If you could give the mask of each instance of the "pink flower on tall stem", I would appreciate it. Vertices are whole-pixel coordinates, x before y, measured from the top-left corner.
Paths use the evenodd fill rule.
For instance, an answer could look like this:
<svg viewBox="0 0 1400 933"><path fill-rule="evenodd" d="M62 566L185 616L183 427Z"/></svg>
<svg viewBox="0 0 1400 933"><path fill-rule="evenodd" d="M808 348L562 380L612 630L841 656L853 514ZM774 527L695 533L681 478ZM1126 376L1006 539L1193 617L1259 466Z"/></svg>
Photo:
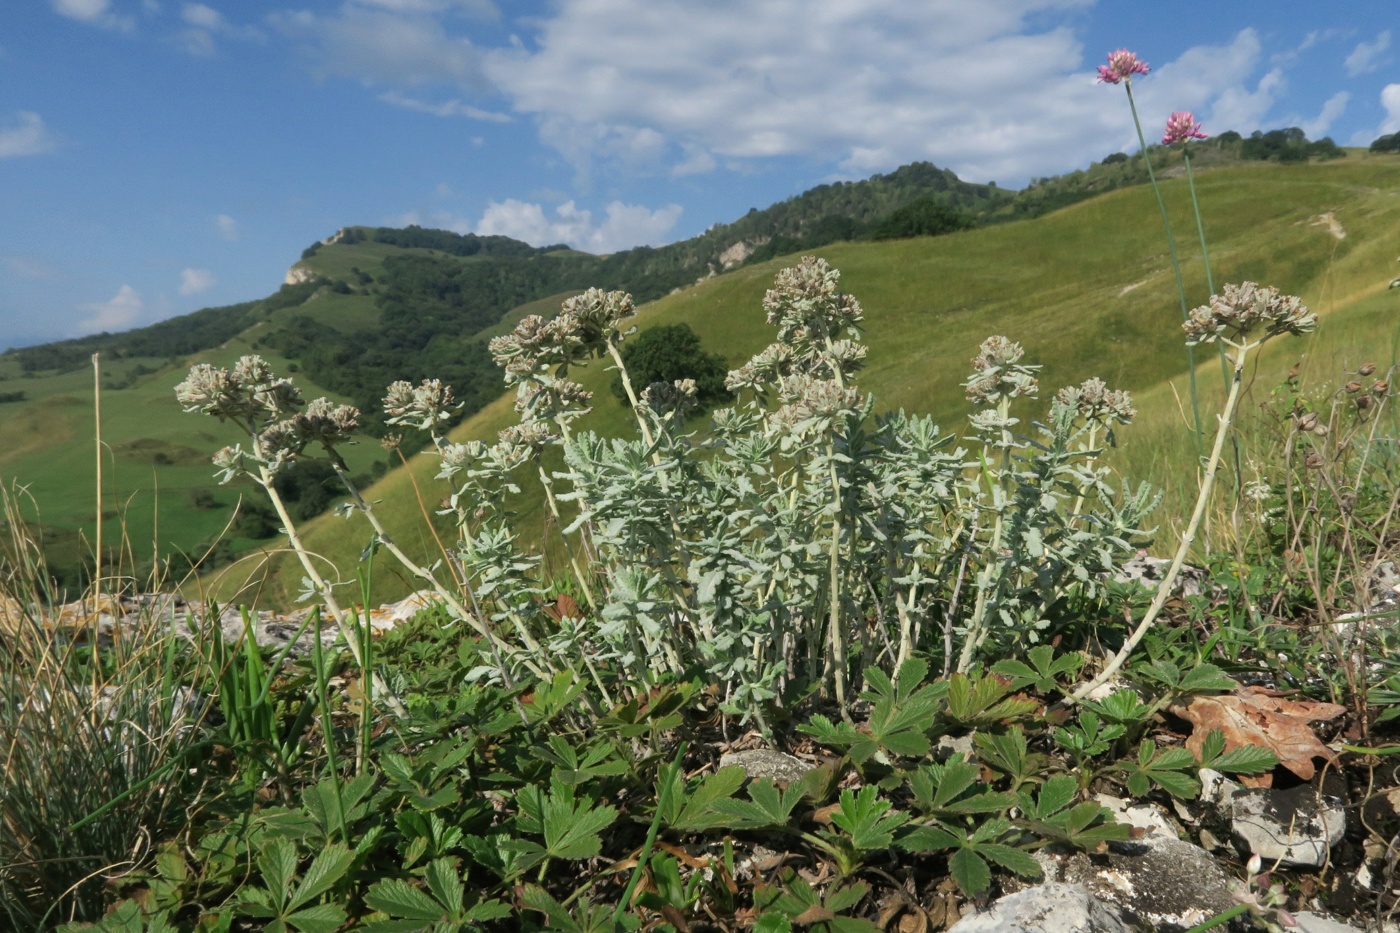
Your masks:
<svg viewBox="0 0 1400 933"><path fill-rule="evenodd" d="M1124 49L1120 49L1108 54L1108 65L1098 65L1098 81L1102 83L1117 84L1130 80L1134 74L1145 74L1149 72L1149 65L1139 60L1134 52Z"/></svg>
<svg viewBox="0 0 1400 933"><path fill-rule="evenodd" d="M1204 139L1209 137L1201 131L1201 123L1195 122L1192 112L1173 112L1167 122L1166 127L1162 140L1162 145L1170 145L1192 139Z"/></svg>

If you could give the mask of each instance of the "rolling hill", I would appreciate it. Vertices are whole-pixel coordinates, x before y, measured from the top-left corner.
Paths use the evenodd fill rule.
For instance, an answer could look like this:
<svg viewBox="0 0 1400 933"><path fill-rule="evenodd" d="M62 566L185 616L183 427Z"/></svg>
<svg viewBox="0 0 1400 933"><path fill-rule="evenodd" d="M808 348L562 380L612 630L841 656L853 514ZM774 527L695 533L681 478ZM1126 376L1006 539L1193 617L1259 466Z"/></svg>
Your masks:
<svg viewBox="0 0 1400 933"><path fill-rule="evenodd" d="M770 340L759 303L775 272L792 257L762 260L756 242L787 244L804 251L842 225L821 218L842 216L863 226L933 192L947 205L1007 220L1015 215L1008 193L959 183L930 166L819 190L672 247L602 257L432 231L351 228L309 250L277 295L121 335L106 335L0 354L0 398L23 396L0 405L0 474L32 495L58 562L76 562L93 521L92 352L103 354L107 494L103 511L125 521L132 545L128 569L155 557L153 542L186 550L221 533L238 490L212 487L207 454L233 439L211 420L180 414L170 391L192 359L225 364L245 352L259 352L297 379L309 397L325 393L369 408L389 379L444 376L480 409L456 429L457 436L489 439L510 421L495 367L482 366L485 338L587 286L626 287L652 302L641 309L640 326L686 322L735 367ZM1177 408L1188 363L1179 336L1180 313L1152 192L1132 185L1132 164L1119 161L1067 182L1053 180L1015 196L1066 207L1021 222L995 223L946 236L882 241L825 241L819 249L866 308L870 364L862 378L880 408L931 411L952 431L964 416L959 385L979 341L1004 332L1044 365L1047 389L1095 375L1136 393L1143 416L1123 437L1120 463L1128 474L1180 489L1190 452ZM1400 157L1353 153L1347 159L1308 163L1224 162L1197 176L1217 283L1250 278L1301 294L1324 316L1323 330L1308 343L1281 343L1254 382L1263 391L1304 352L1315 378L1331 378L1366 353L1388 363L1400 321L1400 293L1386 291L1400 246ZM409 475L369 438L350 452L352 469L368 477L389 473L370 490L401 543L424 554L432 550ZM349 573L369 536L360 524L322 515L306 526L309 542ZM1194 304L1207 297L1184 181L1176 177L1164 185ZM596 395L588 425L603 432L624 431L631 420L606 390L612 376L598 365L580 377ZM273 555L263 578L268 598L284 601L301 577ZM411 471L429 508L443 495L430 457L417 456ZM1220 390L1218 369L1199 359L1203 395ZM391 335L380 358L361 352L369 332ZM409 586L378 572L385 599ZM234 535L229 550L248 551L256 542ZM539 502L526 497L521 514L538 514Z"/></svg>

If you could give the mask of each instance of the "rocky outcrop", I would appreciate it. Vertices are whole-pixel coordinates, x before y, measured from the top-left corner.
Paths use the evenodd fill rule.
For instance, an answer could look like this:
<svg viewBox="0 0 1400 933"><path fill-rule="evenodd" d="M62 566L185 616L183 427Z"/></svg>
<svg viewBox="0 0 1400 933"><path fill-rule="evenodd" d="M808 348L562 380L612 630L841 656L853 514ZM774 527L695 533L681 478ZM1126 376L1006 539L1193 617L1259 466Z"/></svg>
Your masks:
<svg viewBox="0 0 1400 933"><path fill-rule="evenodd" d="M319 274L308 267L298 264L291 267L288 271L284 279L285 285L294 285L303 283L313 281L319 278Z"/></svg>

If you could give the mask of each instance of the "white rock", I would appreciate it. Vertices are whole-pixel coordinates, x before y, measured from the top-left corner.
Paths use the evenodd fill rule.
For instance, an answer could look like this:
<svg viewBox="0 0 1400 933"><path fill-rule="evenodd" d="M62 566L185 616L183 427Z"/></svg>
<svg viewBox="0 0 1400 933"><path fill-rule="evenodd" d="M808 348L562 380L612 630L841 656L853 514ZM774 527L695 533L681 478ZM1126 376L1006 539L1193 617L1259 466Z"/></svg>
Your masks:
<svg viewBox="0 0 1400 933"><path fill-rule="evenodd" d="M1294 928L1301 933L1360 933L1360 928L1311 912L1298 912L1293 914L1298 926Z"/></svg>
<svg viewBox="0 0 1400 933"><path fill-rule="evenodd" d="M1227 777L1222 773L1213 769L1203 768L1199 772L1199 776L1202 786L1199 798L1202 802L1208 803L1218 806L1224 806L1237 791L1243 790L1243 786L1237 782Z"/></svg>
<svg viewBox="0 0 1400 933"><path fill-rule="evenodd" d="M1331 847L1342 839L1346 824L1345 810L1321 800L1315 789L1305 784L1283 791L1260 788L1237 792L1231 798L1232 830L1237 838L1268 865L1277 862L1284 865L1319 867L1326 863Z"/></svg>
<svg viewBox="0 0 1400 933"><path fill-rule="evenodd" d="M949 929L949 933L1127 933L1130 929L1114 911L1079 885L1051 882L1004 896L993 903L989 909L967 915Z"/></svg>
<svg viewBox="0 0 1400 933"><path fill-rule="evenodd" d="M1122 916L1152 929L1189 929L1234 905L1229 879L1216 860L1202 848L1171 835L1154 834L1129 842L1110 843L1108 853L1091 857L1081 852L1053 856L1036 853L1048 880L1083 885L1090 893L1116 907Z"/></svg>
<svg viewBox="0 0 1400 933"><path fill-rule="evenodd" d="M1159 808L1149 803L1137 803L1100 792L1095 799L1102 805L1111 810L1118 821L1145 830L1147 835L1165 835L1173 838L1177 838L1177 832L1171 823Z"/></svg>

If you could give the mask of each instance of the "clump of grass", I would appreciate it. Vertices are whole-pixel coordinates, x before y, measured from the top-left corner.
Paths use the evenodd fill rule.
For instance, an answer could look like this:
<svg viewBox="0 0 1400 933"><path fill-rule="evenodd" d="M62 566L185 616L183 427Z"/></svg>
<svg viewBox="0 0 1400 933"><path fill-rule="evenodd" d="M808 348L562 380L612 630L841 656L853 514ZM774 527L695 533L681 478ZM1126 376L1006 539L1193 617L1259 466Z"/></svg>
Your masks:
<svg viewBox="0 0 1400 933"><path fill-rule="evenodd" d="M117 601L109 580L106 597L88 599L89 611L69 629L60 624L41 554L8 494L2 503L9 535L0 545L6 576L0 583L0 925L16 930L36 930L63 919L95 919L102 913L109 883L142 864L169 828L183 818L188 796L186 761L197 740L197 711L180 683L182 656L175 636L149 624L146 631L107 638L99 630L99 615Z"/></svg>

